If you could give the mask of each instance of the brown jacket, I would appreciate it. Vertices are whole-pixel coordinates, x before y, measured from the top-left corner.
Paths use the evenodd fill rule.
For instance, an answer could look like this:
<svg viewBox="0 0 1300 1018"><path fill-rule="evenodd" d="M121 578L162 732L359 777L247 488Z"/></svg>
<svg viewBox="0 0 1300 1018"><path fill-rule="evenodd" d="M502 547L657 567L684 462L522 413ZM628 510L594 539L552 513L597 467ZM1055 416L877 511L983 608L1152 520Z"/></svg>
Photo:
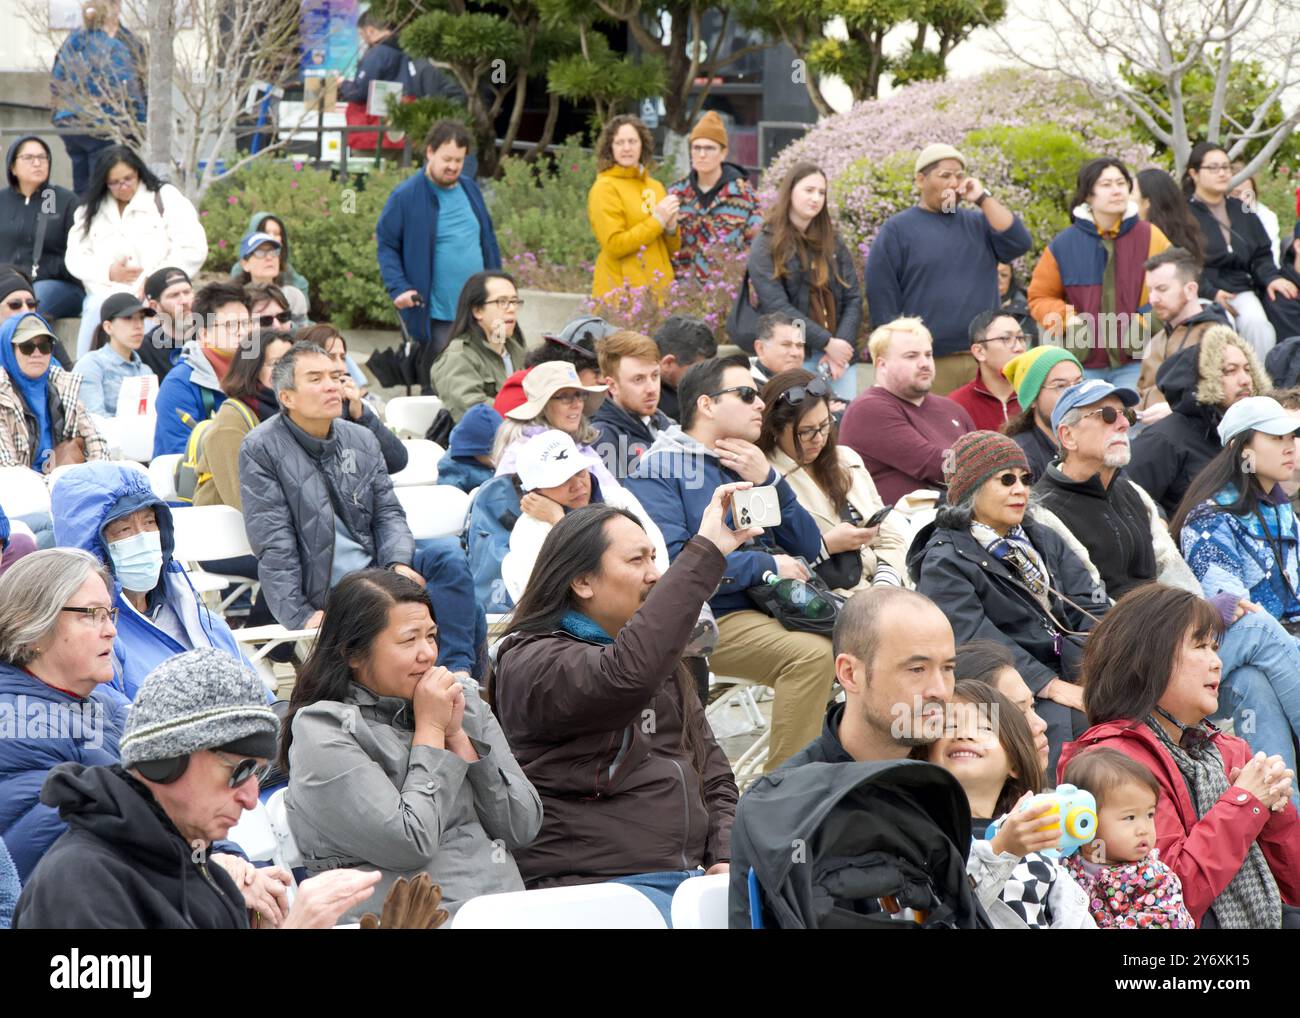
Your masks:
<svg viewBox="0 0 1300 1018"><path fill-rule="evenodd" d="M1141 408L1166 400L1156 387L1156 378L1159 368L1164 362L1183 349L1199 344L1205 331L1213 325L1225 325L1230 324L1217 305L1207 305L1199 312L1172 329L1166 327L1154 334L1144 354L1136 389L1142 397Z"/></svg>
<svg viewBox="0 0 1300 1018"><path fill-rule="evenodd" d="M49 411L55 444L78 437L83 440L86 461L106 460L110 457L107 443L98 431L91 416L77 398L82 381L82 376L65 371L57 365L52 365L48 377L47 394L52 392L56 399L51 399ZM33 449L27 425L25 405L4 369L0 369L0 466L32 466ZM44 472L49 473L55 465L52 455L44 466Z"/></svg>
<svg viewBox="0 0 1300 1018"><path fill-rule="evenodd" d="M238 468L240 445L257 421L255 414L246 408L241 412L241 403L233 398L227 398L218 409L198 455L198 471L200 480L195 492L193 504L197 506L226 505L243 511ZM248 416L254 422L250 427Z"/></svg>
<svg viewBox="0 0 1300 1018"><path fill-rule="evenodd" d="M496 713L516 758L543 801L541 834L514 856L528 887L599 882L617 876L709 866L730 859L730 834L738 793L729 763L715 741L696 695L683 707L674 675L701 608L722 578L726 560L710 542L697 536L685 545L638 612L609 646L587 641L565 632L508 635L499 648L493 686ZM683 749L683 724L693 727L705 752L702 776Z"/></svg>

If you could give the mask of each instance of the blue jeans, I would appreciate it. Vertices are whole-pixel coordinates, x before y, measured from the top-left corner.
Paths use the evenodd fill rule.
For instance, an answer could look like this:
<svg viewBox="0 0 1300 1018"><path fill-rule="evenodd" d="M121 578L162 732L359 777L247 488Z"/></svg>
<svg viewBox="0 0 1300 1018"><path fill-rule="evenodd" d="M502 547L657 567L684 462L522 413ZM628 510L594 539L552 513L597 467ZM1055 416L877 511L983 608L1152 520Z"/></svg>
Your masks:
<svg viewBox="0 0 1300 1018"><path fill-rule="evenodd" d="M831 387L834 394L847 402L851 402L857 394L856 388L857 373L854 366L858 363L855 359L849 366L839 380L832 382ZM804 369L816 373L821 373L818 364L823 354L819 352L815 352L805 360L803 365Z"/></svg>
<svg viewBox="0 0 1300 1018"><path fill-rule="evenodd" d="M648 898L655 906L664 918L666 924L671 928L671 901L676 890L685 880L703 875L704 871L698 868L694 870L672 871L660 871L613 878L607 882L624 884L632 887Z"/></svg>
<svg viewBox="0 0 1300 1018"><path fill-rule="evenodd" d="M474 583L466 554L455 536L418 540L412 567L425 578L436 616L439 650L438 664L453 671L466 671L478 680L483 678L482 657L485 650L487 631L485 613L475 597Z"/></svg>
<svg viewBox="0 0 1300 1018"><path fill-rule="evenodd" d="M80 197L87 188L99 153L113 144L111 139L84 134L69 134L60 136L71 162L72 169L73 189Z"/></svg>
<svg viewBox="0 0 1300 1018"><path fill-rule="evenodd" d="M1132 361L1113 370L1106 368L1084 368L1084 379L1103 379L1118 387L1124 387L1136 390L1136 385L1141 369L1141 361Z"/></svg>
<svg viewBox="0 0 1300 1018"><path fill-rule="evenodd" d="M77 317L80 313L85 294L81 286L71 281L60 279L40 279L35 282L35 295L39 303L39 312L48 321L61 318Z"/></svg>
<svg viewBox="0 0 1300 1018"><path fill-rule="evenodd" d="M101 305L109 294L93 295L87 294L82 301L81 315L75 356L78 360L91 350L94 335L100 322Z"/></svg>
<svg viewBox="0 0 1300 1018"><path fill-rule="evenodd" d="M1220 644L1219 655L1222 665L1222 696L1218 717L1232 716L1236 735L1246 740L1253 751L1280 756L1291 770L1296 768L1295 737L1300 731L1300 647L1275 618L1262 610L1244 615L1229 627ZM1300 809L1300 789L1292 797Z"/></svg>

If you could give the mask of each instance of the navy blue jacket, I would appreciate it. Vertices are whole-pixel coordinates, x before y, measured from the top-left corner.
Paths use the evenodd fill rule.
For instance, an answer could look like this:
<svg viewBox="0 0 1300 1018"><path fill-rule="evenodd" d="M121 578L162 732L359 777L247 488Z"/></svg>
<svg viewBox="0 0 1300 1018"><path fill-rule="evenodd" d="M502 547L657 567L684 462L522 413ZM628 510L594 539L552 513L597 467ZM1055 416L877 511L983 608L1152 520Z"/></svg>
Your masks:
<svg viewBox="0 0 1300 1018"><path fill-rule="evenodd" d="M391 299L411 289L419 293L422 305L398 311L410 335L417 342L427 342L431 339L429 309L439 208L426 173L422 168L392 191L376 224L377 256L384 285ZM480 241L484 266L488 269L501 268L502 262L494 228L479 186L465 174L458 180L465 191L480 227Z"/></svg>

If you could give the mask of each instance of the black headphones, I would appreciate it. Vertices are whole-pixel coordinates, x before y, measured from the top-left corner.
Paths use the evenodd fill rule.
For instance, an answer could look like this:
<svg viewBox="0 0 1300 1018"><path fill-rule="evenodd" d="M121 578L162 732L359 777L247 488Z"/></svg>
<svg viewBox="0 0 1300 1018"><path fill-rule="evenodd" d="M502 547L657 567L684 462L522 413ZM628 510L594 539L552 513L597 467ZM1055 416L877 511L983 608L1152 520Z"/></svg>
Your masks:
<svg viewBox="0 0 1300 1018"><path fill-rule="evenodd" d="M190 757L186 754L180 756L140 762L135 765L135 769L145 778L154 783L163 784L173 783L181 777L187 768Z"/></svg>

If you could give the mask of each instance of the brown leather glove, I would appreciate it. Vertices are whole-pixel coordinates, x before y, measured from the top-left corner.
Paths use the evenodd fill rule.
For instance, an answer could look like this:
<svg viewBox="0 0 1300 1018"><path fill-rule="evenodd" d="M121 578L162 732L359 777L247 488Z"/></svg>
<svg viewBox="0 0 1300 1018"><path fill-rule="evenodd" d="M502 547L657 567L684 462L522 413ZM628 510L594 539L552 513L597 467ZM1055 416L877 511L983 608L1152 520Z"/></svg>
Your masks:
<svg viewBox="0 0 1300 1018"><path fill-rule="evenodd" d="M440 886L433 884L427 873L422 873L413 880L408 881L405 877L399 878L391 887L386 897L379 916L369 912L362 915L359 924L361 929L436 929L448 919L449 911L439 908L442 895Z"/></svg>
<svg viewBox="0 0 1300 1018"><path fill-rule="evenodd" d="M70 464L79 464L87 462L84 441L80 435L73 438L65 440L57 444L54 449L54 465L59 466Z"/></svg>

